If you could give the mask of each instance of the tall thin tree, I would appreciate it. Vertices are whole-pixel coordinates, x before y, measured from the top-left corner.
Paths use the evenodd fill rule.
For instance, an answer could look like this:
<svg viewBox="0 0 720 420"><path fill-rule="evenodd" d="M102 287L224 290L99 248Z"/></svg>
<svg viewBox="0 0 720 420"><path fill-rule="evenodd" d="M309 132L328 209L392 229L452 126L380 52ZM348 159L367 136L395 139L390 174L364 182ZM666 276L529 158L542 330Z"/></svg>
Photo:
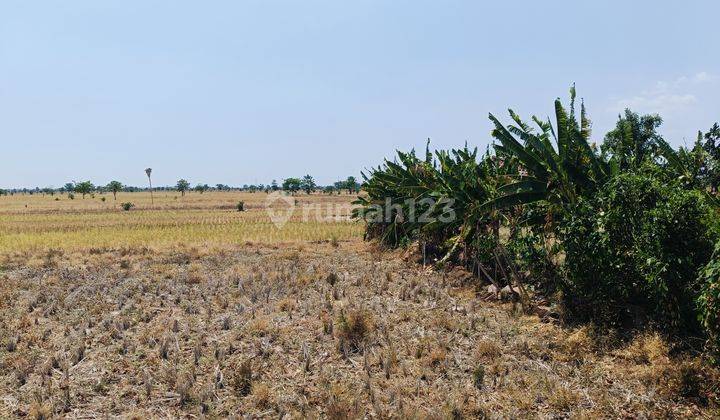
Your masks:
<svg viewBox="0 0 720 420"><path fill-rule="evenodd" d="M151 198L151 204L154 205L153 191L151 179L152 168L146 168L145 171L149 181L150 190Z"/></svg>

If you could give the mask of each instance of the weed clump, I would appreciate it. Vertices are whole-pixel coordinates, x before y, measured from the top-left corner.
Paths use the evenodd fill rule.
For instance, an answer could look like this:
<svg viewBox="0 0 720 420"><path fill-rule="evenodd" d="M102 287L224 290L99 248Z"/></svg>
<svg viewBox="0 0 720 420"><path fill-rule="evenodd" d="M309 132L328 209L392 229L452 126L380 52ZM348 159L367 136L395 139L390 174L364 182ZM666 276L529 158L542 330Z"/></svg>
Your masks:
<svg viewBox="0 0 720 420"><path fill-rule="evenodd" d="M232 386L239 396L244 397L250 394L252 390L252 368L251 361L248 359L239 364L234 371L233 381Z"/></svg>
<svg viewBox="0 0 720 420"><path fill-rule="evenodd" d="M374 322L372 317L367 311L360 309L352 309L345 312L341 312L337 322L337 335L340 341L339 344L340 350L344 353L352 352L354 353L363 352L368 340L370 334L374 328Z"/></svg>

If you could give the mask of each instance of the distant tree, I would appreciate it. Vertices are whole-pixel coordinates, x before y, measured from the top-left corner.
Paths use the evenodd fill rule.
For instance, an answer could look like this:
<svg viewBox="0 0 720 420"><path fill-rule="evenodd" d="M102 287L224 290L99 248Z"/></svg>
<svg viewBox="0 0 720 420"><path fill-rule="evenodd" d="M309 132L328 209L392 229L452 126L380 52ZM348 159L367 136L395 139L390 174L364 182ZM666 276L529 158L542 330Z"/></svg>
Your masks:
<svg viewBox="0 0 720 420"><path fill-rule="evenodd" d="M201 194L208 190L209 190L209 188L208 184L197 184L193 189Z"/></svg>
<svg viewBox="0 0 720 420"><path fill-rule="evenodd" d="M55 192L55 189L51 187L46 187L42 189L42 194L44 195L48 195L53 196Z"/></svg>
<svg viewBox="0 0 720 420"><path fill-rule="evenodd" d="M151 204L154 204L153 191L151 179L152 168L146 168L145 171L149 181L150 192L151 196Z"/></svg>
<svg viewBox="0 0 720 420"><path fill-rule="evenodd" d="M216 189L219 191L229 190L231 188L227 185L221 184L216 184Z"/></svg>
<svg viewBox="0 0 720 420"><path fill-rule="evenodd" d="M62 188L63 192L71 193L74 192L75 188L75 184L71 182L70 183L66 183Z"/></svg>
<svg viewBox="0 0 720 420"><path fill-rule="evenodd" d="M189 189L190 185L188 181L184 179L179 179L176 185L176 189L180 192L181 192L181 196L184 196L186 191Z"/></svg>
<svg viewBox="0 0 720 420"><path fill-rule="evenodd" d="M336 187L333 185L328 185L323 188L324 193L331 195L336 191Z"/></svg>
<svg viewBox="0 0 720 420"><path fill-rule="evenodd" d="M359 189L359 185L356 180L355 176L350 176L346 179L345 184L345 188L347 189L349 194L357 193Z"/></svg>
<svg viewBox="0 0 720 420"><path fill-rule="evenodd" d="M9 195L8 194L8 191L4 189L0 189L0 196L6 195L5 196Z"/></svg>
<svg viewBox="0 0 720 420"><path fill-rule="evenodd" d="M280 189L279 188L277 181L274 179L273 178L271 185L271 187L272 191L276 191Z"/></svg>
<svg viewBox="0 0 720 420"><path fill-rule="evenodd" d="M308 174L309 175L306 175L302 178L300 188L306 192L306 194L309 194L313 192L316 188L317 187L315 182L312 176Z"/></svg>
<svg viewBox="0 0 720 420"><path fill-rule="evenodd" d="M83 181L85 182L80 182L75 184L74 192L81 194L83 199L84 199L87 194L89 194L93 192L95 188L93 184L89 181Z"/></svg>
<svg viewBox="0 0 720 420"><path fill-rule="evenodd" d="M283 181L282 188L284 191L288 191L289 192L294 193L300 190L302 183L301 179L297 178L288 178Z"/></svg>
<svg viewBox="0 0 720 420"><path fill-rule="evenodd" d="M114 200L116 200L116 194L121 191L124 187L123 184L118 181L114 181L116 180L110 182L107 186L107 190L111 192L114 196Z"/></svg>
<svg viewBox="0 0 720 420"><path fill-rule="evenodd" d="M610 155L612 159L616 161L621 170L640 167L646 160L654 158L658 145L658 140L663 140L657 130L662 125L662 119L658 114L641 115L626 109L625 114L620 116L615 128L606 134L601 150L606 155Z"/></svg>

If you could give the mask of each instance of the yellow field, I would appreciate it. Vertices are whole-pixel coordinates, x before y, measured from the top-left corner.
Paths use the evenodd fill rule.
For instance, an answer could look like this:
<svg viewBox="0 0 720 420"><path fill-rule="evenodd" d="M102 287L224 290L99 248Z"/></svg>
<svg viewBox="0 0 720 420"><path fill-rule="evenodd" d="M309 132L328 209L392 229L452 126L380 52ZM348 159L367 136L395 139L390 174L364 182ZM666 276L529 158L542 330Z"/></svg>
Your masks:
<svg viewBox="0 0 720 420"><path fill-rule="evenodd" d="M153 205L149 193L119 193L116 201L110 193L82 199L78 194L73 201L65 195L46 196L38 195L17 195L0 197L0 253L57 248L62 249L74 249L134 246L160 247L169 245L184 244L197 246L231 244L250 242L273 243L306 241L345 240L361 237L363 226L348 219L347 210L354 197L349 195L296 195L294 206L281 201L272 207L279 208L279 214L290 213L290 218L283 227L276 226L266 212L267 193L224 192L188 193L184 197L174 192L155 192ZM131 211L123 211L119 205L128 201L135 205ZM238 212L236 208L237 201L244 201L246 211Z"/></svg>

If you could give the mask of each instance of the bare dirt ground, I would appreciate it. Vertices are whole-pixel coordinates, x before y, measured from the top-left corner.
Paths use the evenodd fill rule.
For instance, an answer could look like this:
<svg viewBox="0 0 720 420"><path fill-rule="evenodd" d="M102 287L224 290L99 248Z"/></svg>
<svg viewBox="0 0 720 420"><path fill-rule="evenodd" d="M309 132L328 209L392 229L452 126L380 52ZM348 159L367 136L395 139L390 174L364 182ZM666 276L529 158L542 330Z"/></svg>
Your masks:
<svg viewBox="0 0 720 420"><path fill-rule="evenodd" d="M522 314L514 304L487 301L463 272L439 273L402 260L398 255L380 254L359 241L276 246L251 244L213 249L178 247L160 251L141 248L79 252L22 253L5 257L0 283L0 417L136 417L182 418L243 416L277 418L408 418L718 417L716 372L688 355L678 355L658 336L646 335L624 345L611 336L598 336L589 328L569 328Z"/></svg>

